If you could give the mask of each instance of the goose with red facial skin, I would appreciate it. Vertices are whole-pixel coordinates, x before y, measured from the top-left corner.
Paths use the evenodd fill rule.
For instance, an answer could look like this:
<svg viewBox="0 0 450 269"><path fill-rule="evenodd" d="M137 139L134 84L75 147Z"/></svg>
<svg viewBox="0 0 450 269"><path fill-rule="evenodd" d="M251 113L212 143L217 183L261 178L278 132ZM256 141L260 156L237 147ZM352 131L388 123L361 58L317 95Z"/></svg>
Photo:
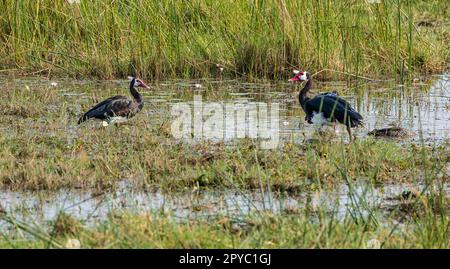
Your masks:
<svg viewBox="0 0 450 269"><path fill-rule="evenodd" d="M299 91L299 102L306 115L305 119L308 123L317 125L321 127L325 125L333 125L337 122L345 125L351 141L353 140L351 129L359 126L363 124L363 118L356 110L351 107L349 103L339 96L335 92L319 94L312 98L308 98L308 93L312 86L312 79L310 74L305 71L294 71L295 75L288 81L295 82L306 82L305 86Z"/></svg>
<svg viewBox="0 0 450 269"><path fill-rule="evenodd" d="M93 118L103 120L104 126L106 126L111 123L123 122L136 115L143 108L144 104L142 96L135 88L142 88L146 89L150 88L139 78L130 77L130 84L129 88L130 92L133 97L132 100L125 96L119 95L111 97L99 103L93 107L88 111L79 119L78 124L80 124L89 119Z"/></svg>

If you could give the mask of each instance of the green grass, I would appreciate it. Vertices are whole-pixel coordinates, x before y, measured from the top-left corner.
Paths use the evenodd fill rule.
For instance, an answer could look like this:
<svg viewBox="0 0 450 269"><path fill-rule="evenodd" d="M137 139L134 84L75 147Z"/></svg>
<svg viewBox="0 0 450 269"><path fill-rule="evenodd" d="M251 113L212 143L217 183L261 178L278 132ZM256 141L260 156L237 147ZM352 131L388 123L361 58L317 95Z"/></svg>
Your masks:
<svg viewBox="0 0 450 269"><path fill-rule="evenodd" d="M393 229L393 224L374 225L356 221L350 217L340 221L330 213L321 211L313 213L320 216L317 220L313 220L313 214L306 212L299 212L292 214L284 213L280 215L267 214L248 216L238 220L224 216L217 216L208 221L202 220L178 221L170 216L155 214L126 214L112 215L107 219L94 226L86 226L67 215L63 215L56 220L47 232L40 228L31 229L27 225L21 226L17 225L0 239L0 248L61 248L70 247L67 241L75 239L79 241L82 248L381 248L448 248L448 222L444 219L427 215L415 218L413 222L403 224L403 228Z"/></svg>
<svg viewBox="0 0 450 269"><path fill-rule="evenodd" d="M79 4L70 4L66 1L43 1L8 0L0 2L0 73L36 74L110 79L135 74L148 78L191 77L207 77L216 76L218 71L217 64L225 67L224 76L266 77L278 79L287 75L294 66L315 71L329 69L357 74L368 74L372 77L395 76L402 78L420 72L441 72L448 67L449 52L448 23L448 9L446 1L384 0L379 4L372 4L362 0L333 1L329 0L314 1L298 0L266 1L112 1L83 1Z"/></svg>

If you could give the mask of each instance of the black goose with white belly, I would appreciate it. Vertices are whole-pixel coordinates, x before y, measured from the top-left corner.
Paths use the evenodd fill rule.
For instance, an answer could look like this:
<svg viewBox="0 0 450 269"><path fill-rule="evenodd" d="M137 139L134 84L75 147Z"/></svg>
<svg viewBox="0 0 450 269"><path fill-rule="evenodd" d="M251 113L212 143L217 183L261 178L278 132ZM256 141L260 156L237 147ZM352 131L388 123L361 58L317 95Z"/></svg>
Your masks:
<svg viewBox="0 0 450 269"><path fill-rule="evenodd" d="M133 101L125 96L119 95L111 97L99 103L92 108L88 111L79 119L78 124L80 124L85 121L91 118L99 119L103 120L105 126L106 125L116 122L122 122L132 117L142 110L144 104L142 96L135 88L143 88L148 89L149 87L141 80L137 78L131 77L130 86L129 85L130 92L133 97Z"/></svg>
<svg viewBox="0 0 450 269"><path fill-rule="evenodd" d="M345 125L351 141L352 139L351 128L352 128L362 125L363 117L351 107L349 103L337 95L336 92L326 93L320 94L312 98L308 98L308 92L312 86L312 80L310 74L305 71L296 71L294 77L288 80L294 82L301 82L306 81L305 85L299 93L299 101L302 108L306 114L305 120L309 123L319 125L320 128L325 125L334 124L336 121Z"/></svg>

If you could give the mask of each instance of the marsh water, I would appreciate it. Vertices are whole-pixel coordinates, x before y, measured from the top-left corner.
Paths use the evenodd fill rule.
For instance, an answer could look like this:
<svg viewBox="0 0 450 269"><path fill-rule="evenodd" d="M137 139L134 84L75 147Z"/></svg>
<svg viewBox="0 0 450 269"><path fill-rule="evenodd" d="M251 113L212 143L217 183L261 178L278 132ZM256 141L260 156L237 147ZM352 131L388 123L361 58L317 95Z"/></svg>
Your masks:
<svg viewBox="0 0 450 269"><path fill-rule="evenodd" d="M201 98L203 121L207 121L210 115L205 111L208 104L219 105L219 111L225 115L219 115L220 124L216 125L215 140L230 140L252 135L248 129L251 124L272 126L276 125L280 141L287 141L302 143L316 131L316 127L305 122L303 113L298 102L298 92L301 86L287 83L263 82L250 83L233 80L224 81L204 80L195 81L171 81L154 83L151 90L141 92L144 97L145 107L138 117L146 117L146 123L156 125L162 122L170 122L174 120L173 109L176 105L185 104L190 107L192 136L195 136L195 113L199 113L195 106L195 98ZM327 82L314 82L310 96L322 92L337 91L339 95L347 100L364 118L364 126L355 130L356 137L364 137L372 129L396 126L402 127L414 134L406 141L424 141L430 143L438 143L450 137L450 128L448 124L450 117L450 88L449 75L432 76L426 83L419 81L408 86L395 84L394 82L367 83ZM37 91L50 88L59 93L60 100L51 106L44 108L49 113L65 113L61 127L65 129L69 144L78 131L86 131L85 127L80 128L76 123L83 110L108 97L115 95L129 95L127 82L121 81L112 81L101 83L86 81L61 81L28 79L0 79L2 90L22 90L26 88ZM48 116L43 116L39 119L19 118L15 120L30 124L30 132L37 131L31 129L44 129ZM225 118L230 106L232 111L243 105L246 110L243 121L239 121L239 116L234 113L232 122L227 122ZM12 126L0 122L1 135L16 135L21 125ZM347 139L343 127L338 125L338 138ZM91 128L101 128L101 123L94 121L86 123ZM277 109L275 122L269 117ZM261 114L261 107L266 108L268 112ZM65 107L63 111L58 108L63 102Z"/></svg>
<svg viewBox="0 0 450 269"><path fill-rule="evenodd" d="M221 216L230 217L236 221L243 220L246 216L258 214L299 213L306 210L310 212L325 212L332 215L340 221L347 217L367 217L371 214L376 214L382 220L387 220L390 213L395 210L400 203L405 203L408 193L426 193L437 190L441 187L427 187L421 184L389 184L379 187L375 187L366 181L362 180L360 182L350 186L343 184L333 190L325 190L294 195L255 191L234 190L230 189L224 190L189 191L173 193L166 193L159 191L146 192L141 190L136 190L124 183L113 192L94 193L89 191L77 190L42 191L38 192L26 191L0 191L0 200L4 209L17 220L24 221L31 225L45 225L49 220L53 220L62 212L73 216L87 224L93 224L97 221L107 218L109 214L131 213L150 213L167 214L178 220L185 220L202 218L206 219ZM450 196L450 184L445 184L444 189L446 197Z"/></svg>
<svg viewBox="0 0 450 269"><path fill-rule="evenodd" d="M191 190L179 193L149 192L135 189L124 181L118 189L112 192L98 193L87 190L31 191L0 190L0 206L18 218L39 224L55 218L59 212L63 211L88 222L103 219L111 212L124 209L139 212L154 211L168 213L179 219L198 218L207 218L218 214L238 216L264 211L275 213L286 211L304 210L308 207L324 207L342 218L357 207L364 210L357 210L367 215L372 209L395 204L395 198L404 192L412 190L423 191L425 187L421 183L374 186L363 180L354 186L342 184L337 189L297 195L267 193L262 191L222 190ZM378 83L316 82L312 94L335 90L363 115L365 126L355 130L356 137L364 137L372 129L399 125L414 134L398 143L441 143L450 137L450 84L448 75L441 75L424 82L418 81L409 86L399 85L389 82ZM193 108L195 97L201 96L203 104L215 103L221 106L252 103L267 105L269 109L276 107L278 115L275 122L279 130L280 143L287 141L302 143L315 132L314 127L304 123L304 115L298 103L299 86L285 83L257 82L198 80L194 81L171 81L154 83L151 90L142 92L145 102L144 110L136 117L146 117L149 124L158 124L173 120L172 110L174 105L182 103ZM84 107L90 106L104 98L117 94L128 95L127 83L123 81L111 81L104 84L86 81L60 81L36 79L0 79L3 91L29 89L35 90L50 89L58 92L59 103L47 108L48 112L57 111L58 104L64 103L66 114L61 126L67 136L67 144L71 144L79 132L88 128L102 128L101 123L94 121L86 122L88 126L79 127L76 123ZM28 118L16 118L25 125L9 125L2 121L0 130L3 136L15 136L25 126L30 125L29 132L41 132L45 135L47 115L38 119ZM232 125L223 124L218 130L224 131L215 136L216 140L232 140L226 135L239 133L239 128L248 128L248 126L236 126L235 120ZM336 137L347 140L343 129ZM449 197L449 186L446 182L445 191ZM127 128L132 126L132 119Z"/></svg>

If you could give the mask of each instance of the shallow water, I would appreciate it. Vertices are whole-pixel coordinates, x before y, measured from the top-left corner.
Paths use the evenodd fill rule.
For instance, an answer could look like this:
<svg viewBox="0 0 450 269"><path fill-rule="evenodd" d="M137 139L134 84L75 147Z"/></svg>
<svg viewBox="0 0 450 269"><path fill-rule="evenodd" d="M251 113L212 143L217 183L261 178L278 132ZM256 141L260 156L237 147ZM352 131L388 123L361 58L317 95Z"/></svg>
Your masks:
<svg viewBox="0 0 450 269"><path fill-rule="evenodd" d="M361 180L351 186L343 184L332 190L324 190L311 193L307 192L297 195L267 193L262 193L258 190L253 191L231 190L212 190L177 192L167 194L159 191L147 192L137 190L123 182L119 188L113 192L96 193L89 191L76 190L42 191L37 192L27 191L0 191L0 204L14 219L41 226L56 218L60 212L65 212L89 225L106 218L108 214L125 212L144 213L162 213L169 214L175 218L181 220L226 216L236 219L241 219L249 215L263 213L294 213L307 210L311 212L324 211L341 220L347 217L359 217L366 218L371 214L375 214L383 220L383 215L387 216L388 211L380 209L394 209L401 201L397 198L407 191L428 192L434 190L421 184L387 184L381 187L375 187L365 180ZM443 186L446 196L450 196L450 183Z"/></svg>

